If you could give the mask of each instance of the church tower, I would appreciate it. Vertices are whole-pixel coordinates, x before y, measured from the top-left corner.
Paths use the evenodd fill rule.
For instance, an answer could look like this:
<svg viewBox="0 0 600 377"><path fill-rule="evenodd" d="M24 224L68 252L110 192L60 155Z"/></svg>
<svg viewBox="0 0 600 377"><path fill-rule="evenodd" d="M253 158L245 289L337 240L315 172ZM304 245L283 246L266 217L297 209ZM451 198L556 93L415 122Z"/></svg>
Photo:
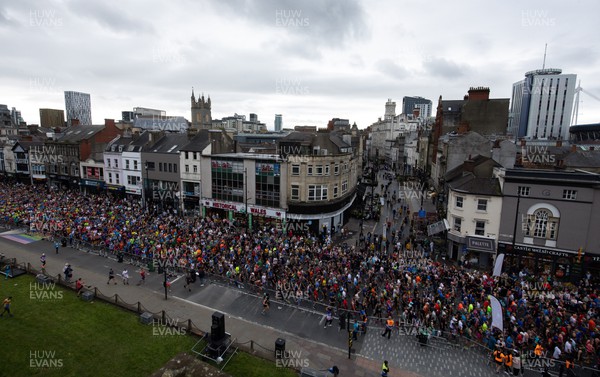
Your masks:
<svg viewBox="0 0 600 377"><path fill-rule="evenodd" d="M203 93L202 96L196 100L193 88L192 87L191 104L191 128L196 130L203 129L208 129L212 128L211 103L210 97L205 101Z"/></svg>

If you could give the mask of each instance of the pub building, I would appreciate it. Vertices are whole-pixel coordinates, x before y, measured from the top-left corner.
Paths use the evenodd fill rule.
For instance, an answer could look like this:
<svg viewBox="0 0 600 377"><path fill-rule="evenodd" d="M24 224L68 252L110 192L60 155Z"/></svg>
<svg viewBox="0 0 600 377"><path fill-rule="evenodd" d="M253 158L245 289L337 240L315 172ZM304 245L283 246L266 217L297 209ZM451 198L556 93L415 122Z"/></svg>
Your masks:
<svg viewBox="0 0 600 377"><path fill-rule="evenodd" d="M528 271L529 275L544 276L561 281L577 283L589 272L594 276L599 276L598 255L600 248L600 239L597 234L600 227L600 175L580 170L559 170L525 169L508 169L501 175L503 182L503 200L498 245L498 254L505 254L503 272L517 273L523 269Z"/></svg>

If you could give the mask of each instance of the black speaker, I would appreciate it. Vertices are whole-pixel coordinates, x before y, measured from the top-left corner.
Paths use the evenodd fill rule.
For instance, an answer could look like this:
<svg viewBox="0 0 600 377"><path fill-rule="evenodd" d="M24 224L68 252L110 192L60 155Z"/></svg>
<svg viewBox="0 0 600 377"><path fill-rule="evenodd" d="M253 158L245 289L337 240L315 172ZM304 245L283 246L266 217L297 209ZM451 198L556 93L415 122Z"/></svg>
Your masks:
<svg viewBox="0 0 600 377"><path fill-rule="evenodd" d="M214 342L221 340L225 337L225 319L224 314L219 312L215 312L212 316L211 336L211 340Z"/></svg>

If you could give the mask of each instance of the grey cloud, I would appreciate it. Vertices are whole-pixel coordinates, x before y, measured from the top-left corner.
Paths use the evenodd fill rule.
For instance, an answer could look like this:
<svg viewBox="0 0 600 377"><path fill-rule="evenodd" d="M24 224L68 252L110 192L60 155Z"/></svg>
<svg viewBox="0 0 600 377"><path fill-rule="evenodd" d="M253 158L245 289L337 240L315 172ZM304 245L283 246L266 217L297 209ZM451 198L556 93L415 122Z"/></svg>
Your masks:
<svg viewBox="0 0 600 377"><path fill-rule="evenodd" d="M333 0L309 0L301 2L293 0L234 0L219 2L217 6L226 11L231 15L241 18L246 18L251 22L256 22L268 27L274 27L285 31L290 36L309 40L314 48L322 45L330 47L341 47L346 45L349 41L366 38L370 33L365 19L366 15L358 0L337 1Z"/></svg>
<svg viewBox="0 0 600 377"><path fill-rule="evenodd" d="M406 77L410 74L408 70L400 66L391 60L389 59L379 60L376 64L376 68L381 72L386 75L394 79L401 79Z"/></svg>
<svg viewBox="0 0 600 377"><path fill-rule="evenodd" d="M68 5L70 10L77 15L89 18L93 20L101 26L118 33L151 33L155 31L154 27L151 23L144 21L143 15L139 14L134 17L128 17L123 9L114 9L109 2L97 1L93 0L83 1L72 0Z"/></svg>
<svg viewBox="0 0 600 377"><path fill-rule="evenodd" d="M466 66L458 64L452 61L448 60L444 58L440 58L434 57L424 62L424 66L427 72L432 75L447 78L454 78L462 76L466 74L468 69Z"/></svg>

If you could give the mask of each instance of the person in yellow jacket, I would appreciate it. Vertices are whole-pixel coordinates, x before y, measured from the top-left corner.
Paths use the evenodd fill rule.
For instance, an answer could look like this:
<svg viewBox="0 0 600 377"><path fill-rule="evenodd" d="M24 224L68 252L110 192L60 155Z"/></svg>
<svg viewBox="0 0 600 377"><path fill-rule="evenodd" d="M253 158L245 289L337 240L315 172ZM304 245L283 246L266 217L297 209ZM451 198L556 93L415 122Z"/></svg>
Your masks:
<svg viewBox="0 0 600 377"><path fill-rule="evenodd" d="M538 343L535 348L534 353L536 356L537 357L542 357L543 355L543 347Z"/></svg>
<svg viewBox="0 0 600 377"><path fill-rule="evenodd" d="M493 357L494 361L496 364L496 372L499 373L504 361L504 356L499 347L496 347L495 351L493 353Z"/></svg>
<svg viewBox="0 0 600 377"><path fill-rule="evenodd" d="M504 360L505 372L510 375L512 373L513 361L513 356L510 350L506 350Z"/></svg>

